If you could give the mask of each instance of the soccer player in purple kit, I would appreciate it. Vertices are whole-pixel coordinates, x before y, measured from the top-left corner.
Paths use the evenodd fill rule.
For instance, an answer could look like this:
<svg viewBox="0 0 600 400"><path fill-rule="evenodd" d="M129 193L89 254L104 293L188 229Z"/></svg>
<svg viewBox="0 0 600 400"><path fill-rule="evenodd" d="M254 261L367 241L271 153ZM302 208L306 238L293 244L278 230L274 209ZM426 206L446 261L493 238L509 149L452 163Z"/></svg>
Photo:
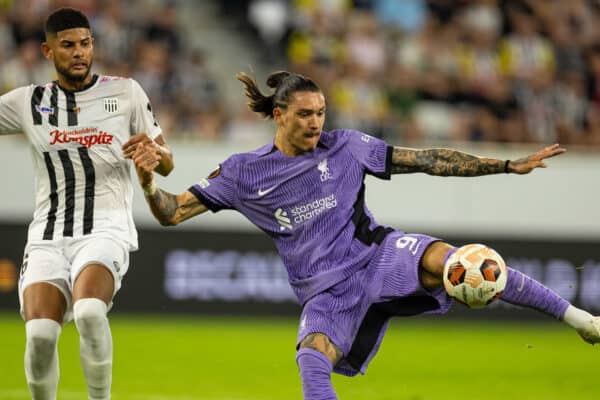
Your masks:
<svg viewBox="0 0 600 400"><path fill-rule="evenodd" d="M178 196L157 188L152 173L160 159L150 149L139 145L132 157L147 201L154 215L162 225L174 225L208 210L235 209L272 237L287 270L290 283L302 307L297 342L297 360L305 399L315 400L336 399L330 376L332 371L349 376L364 372L377 351L391 317L428 313L441 314L449 309L452 301L441 284L444 262L457 249L437 238L402 232L376 223L364 202L366 173L387 180L394 174L422 172L432 175L469 177L505 173L527 174L536 168L545 167L544 159L561 154L565 149L552 145L526 157L513 161L484 158L449 149L413 149L389 146L384 142L361 132L345 129L322 131L325 117L325 98L317 84L309 78L289 72L275 72L268 77L267 85L275 90L271 96L264 96L254 79L243 73L237 77L244 84L249 107L255 112L274 119L277 125L274 141L254 151L232 155L212 173ZM540 311L563 321L572 327L589 343L600 343L600 319L571 305L548 288L518 271L509 268L506 288L501 297L503 301Z"/></svg>

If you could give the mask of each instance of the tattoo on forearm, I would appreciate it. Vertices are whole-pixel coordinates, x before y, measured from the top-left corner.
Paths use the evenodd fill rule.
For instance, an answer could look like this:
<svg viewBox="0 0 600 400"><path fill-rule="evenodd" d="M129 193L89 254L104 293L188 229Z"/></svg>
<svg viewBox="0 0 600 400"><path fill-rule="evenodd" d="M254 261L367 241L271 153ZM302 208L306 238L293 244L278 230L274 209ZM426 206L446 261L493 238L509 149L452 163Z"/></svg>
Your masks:
<svg viewBox="0 0 600 400"><path fill-rule="evenodd" d="M343 356L343 354L339 348L334 344L330 340L327 336L321 333L314 333L308 335L302 342L300 346L302 348L310 348L320 352L324 354L331 360L334 366Z"/></svg>
<svg viewBox="0 0 600 400"><path fill-rule="evenodd" d="M148 201L152 211L156 218L163 224L170 224L178 209L178 203L177 196L167 192L159 188L152 196L148 196Z"/></svg>
<svg viewBox="0 0 600 400"><path fill-rule="evenodd" d="M500 160L486 158L482 158L462 152L448 149L437 149L417 150L401 148L394 148L392 158L392 173L406 173L423 172L431 175L446 176L460 176L469 177L500 173L504 172L504 161Z"/></svg>

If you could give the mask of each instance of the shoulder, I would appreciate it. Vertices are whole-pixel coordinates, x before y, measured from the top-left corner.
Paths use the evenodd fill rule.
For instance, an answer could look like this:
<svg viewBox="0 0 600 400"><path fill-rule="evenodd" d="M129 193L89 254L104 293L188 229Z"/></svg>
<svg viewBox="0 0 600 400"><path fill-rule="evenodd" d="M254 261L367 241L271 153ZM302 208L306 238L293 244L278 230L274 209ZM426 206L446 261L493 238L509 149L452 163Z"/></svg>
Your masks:
<svg viewBox="0 0 600 400"><path fill-rule="evenodd" d="M141 89L139 85L134 79L130 78L115 76L110 76L102 75L98 77L98 81L96 87L97 90L102 91L116 92L133 93L137 86Z"/></svg>
<svg viewBox="0 0 600 400"><path fill-rule="evenodd" d="M323 131L321 135L321 142L327 146L332 147L338 145L343 145L356 140L360 140L370 136L367 134L356 130L350 129L337 129L329 131Z"/></svg>
<svg viewBox="0 0 600 400"><path fill-rule="evenodd" d="M40 99L40 101L46 86L53 85L50 83L46 85L31 85L19 87L11 90L5 93L0 96L0 102L6 105L11 105L9 106L15 107L31 99L33 93L36 93Z"/></svg>

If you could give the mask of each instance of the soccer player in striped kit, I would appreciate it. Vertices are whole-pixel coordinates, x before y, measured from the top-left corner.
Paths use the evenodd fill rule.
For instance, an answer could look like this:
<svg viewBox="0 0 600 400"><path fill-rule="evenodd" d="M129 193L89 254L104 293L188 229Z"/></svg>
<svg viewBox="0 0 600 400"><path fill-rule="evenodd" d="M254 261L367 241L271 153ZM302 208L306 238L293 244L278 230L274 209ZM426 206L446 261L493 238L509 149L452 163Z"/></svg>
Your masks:
<svg viewBox="0 0 600 400"><path fill-rule="evenodd" d="M420 150L388 146L382 141L360 132L344 129L322 132L325 115L325 100L322 92L312 79L286 72L271 74L266 83L275 90L271 96L264 96L253 79L242 73L238 78L244 83L250 109L275 120L277 126L274 141L254 151L234 155L223 162L217 170L179 195L174 195L156 187L151 166L159 160L151 150L140 146L133 157L146 199L155 217L164 225L174 225L208 210L235 209L272 237L287 269L290 283L303 309L300 319L296 359L299 367L305 400L336 399L330 377L331 371L350 376L364 372L380 345L390 317L445 312L450 308L451 300L442 285L443 264L456 249L439 239L421 234L410 234L377 224L365 204L365 174L388 180L392 174L423 172L431 175L468 177L502 173L525 174L545 165L543 160L565 152L557 145L549 146L527 157L514 161L483 158L448 149ZM509 268L507 286L501 297L504 301L541 311L569 324L589 343L600 342L600 320L584 311L576 308L547 288L518 271Z"/></svg>
<svg viewBox="0 0 600 400"><path fill-rule="evenodd" d="M133 189L128 158L136 147L142 144L152 151L156 161L153 169L165 176L173 169L172 157L152 112L149 99L135 80L91 74L94 41L86 15L73 9L63 7L50 14L45 24L46 40L41 47L46 58L54 63L58 79L43 86L30 86L18 88L0 97L0 134L24 133L30 143L35 172L36 208L29 229L19 284L21 312L26 322L25 374L33 400L55 400L59 375L57 344L63 323L73 319L79 332L81 361L88 388L89 399L109 399L112 375L112 341L107 312L128 268L129 252L138 249L137 235L132 216L132 201Z"/></svg>

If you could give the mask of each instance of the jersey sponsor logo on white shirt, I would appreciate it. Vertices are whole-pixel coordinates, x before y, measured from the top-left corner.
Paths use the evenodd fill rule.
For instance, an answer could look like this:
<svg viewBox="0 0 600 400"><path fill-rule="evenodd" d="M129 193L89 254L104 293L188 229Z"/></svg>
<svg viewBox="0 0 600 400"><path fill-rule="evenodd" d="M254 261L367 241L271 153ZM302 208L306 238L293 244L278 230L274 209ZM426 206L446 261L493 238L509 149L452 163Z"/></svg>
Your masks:
<svg viewBox="0 0 600 400"><path fill-rule="evenodd" d="M73 142L77 142L82 145L88 148L98 144L109 145L113 142L114 135L108 133L98 129L95 127L87 127L89 128L84 128L72 130L54 130L49 133L51 137L50 145L61 144Z"/></svg>
<svg viewBox="0 0 600 400"><path fill-rule="evenodd" d="M53 114L54 112L54 108L50 107L35 105L35 107L36 111L42 114Z"/></svg>

